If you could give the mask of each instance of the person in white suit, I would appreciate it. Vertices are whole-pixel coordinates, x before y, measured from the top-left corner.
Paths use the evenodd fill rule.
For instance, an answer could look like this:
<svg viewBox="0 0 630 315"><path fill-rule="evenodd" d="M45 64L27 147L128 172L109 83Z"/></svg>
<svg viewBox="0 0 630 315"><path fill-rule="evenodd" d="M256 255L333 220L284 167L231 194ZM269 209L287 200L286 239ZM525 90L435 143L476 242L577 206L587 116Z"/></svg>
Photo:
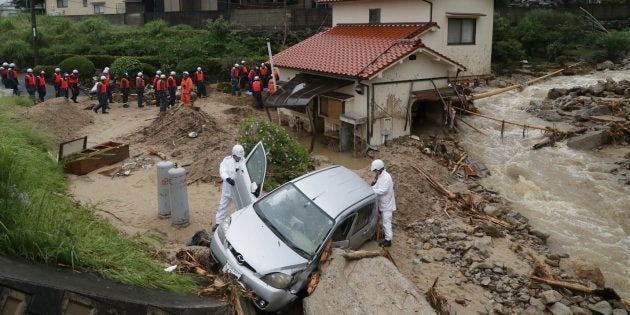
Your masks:
<svg viewBox="0 0 630 315"><path fill-rule="evenodd" d="M392 219L393 213L396 209L395 195L393 181L391 176L385 169L384 161L377 159L372 162L370 170L376 173L374 182L372 184L372 188L374 192L378 197L378 207L382 217L382 226L385 234L383 239L380 244L383 247L390 247L393 238L392 223Z"/></svg>
<svg viewBox="0 0 630 315"><path fill-rule="evenodd" d="M215 218L215 224L212 230L215 231L217 227L221 224L226 217L228 210L233 198L233 186L235 185L236 171L241 167L244 160L244 149L242 145L237 144L232 147L232 155L225 157L220 164L220 175L223 181L221 198L219 204L219 206Z"/></svg>

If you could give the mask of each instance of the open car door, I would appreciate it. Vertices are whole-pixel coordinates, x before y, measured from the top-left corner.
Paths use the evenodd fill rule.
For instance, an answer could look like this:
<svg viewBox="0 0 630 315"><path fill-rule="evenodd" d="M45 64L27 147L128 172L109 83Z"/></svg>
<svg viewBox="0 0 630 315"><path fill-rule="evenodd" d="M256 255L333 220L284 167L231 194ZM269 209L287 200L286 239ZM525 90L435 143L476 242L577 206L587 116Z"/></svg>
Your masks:
<svg viewBox="0 0 630 315"><path fill-rule="evenodd" d="M258 142L246 158L243 164L245 166L240 169L237 172L234 189L235 197L238 211L256 201L261 194L265 176L267 163L265 150L262 142Z"/></svg>

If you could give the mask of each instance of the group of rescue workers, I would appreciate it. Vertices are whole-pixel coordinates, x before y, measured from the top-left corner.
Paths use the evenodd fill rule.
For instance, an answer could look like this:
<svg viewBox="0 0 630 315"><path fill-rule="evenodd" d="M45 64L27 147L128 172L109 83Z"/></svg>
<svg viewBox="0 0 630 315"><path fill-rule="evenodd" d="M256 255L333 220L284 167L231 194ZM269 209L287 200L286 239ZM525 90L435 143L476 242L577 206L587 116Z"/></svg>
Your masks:
<svg viewBox="0 0 630 315"><path fill-rule="evenodd" d="M246 60L233 65L230 72L231 88L232 95L237 95L237 91L246 91L253 96L255 107L259 109L263 108L262 93L266 87L271 95L275 92L275 85L279 78L278 70L274 68L273 75L269 63L263 63L259 66L248 67ZM154 93L154 99L161 112L175 105L177 95L178 85L175 71L171 71L169 76L158 69L151 82ZM56 68L51 79L55 92L55 97L64 97L76 103L80 90L79 84L80 74L76 68L69 73L62 73L60 68ZM96 95L98 102L92 109L96 112L108 113L109 103L113 103L112 90L112 81L108 66L96 74L97 81L90 92ZM203 98L207 96L204 73L199 66L192 76L186 70L182 74L182 78L179 86L181 90L181 101L184 106L192 106L191 99L191 94L195 86L198 97ZM137 96L137 103L138 109L144 107L144 94L148 84L142 72L138 72L134 81L126 72L119 79L119 87L122 98L123 107L129 108L128 99L134 85ZM45 70L35 74L32 68L27 68L24 78L24 87L29 96L34 100L44 101L47 80ZM20 86L18 78L18 72L14 63L4 63L0 69L1 80L6 89L12 89L15 95L21 95Z"/></svg>
<svg viewBox="0 0 630 315"><path fill-rule="evenodd" d="M248 67L246 61L241 61L241 63L234 64L230 71L231 91L231 95L236 95L238 90L239 91L245 90L250 92L254 99L255 108L262 109L263 105L262 98L262 92L266 86L270 94L275 93L275 85L279 80L279 74L277 68L273 71L273 77L271 74L271 68L269 64L262 62L260 66Z"/></svg>

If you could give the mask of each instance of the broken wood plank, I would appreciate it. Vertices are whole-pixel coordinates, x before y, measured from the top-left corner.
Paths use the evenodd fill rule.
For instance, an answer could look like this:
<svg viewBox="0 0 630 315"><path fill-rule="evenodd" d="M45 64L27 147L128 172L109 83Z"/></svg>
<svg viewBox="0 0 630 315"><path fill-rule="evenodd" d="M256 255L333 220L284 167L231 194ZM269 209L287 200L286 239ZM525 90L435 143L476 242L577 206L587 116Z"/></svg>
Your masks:
<svg viewBox="0 0 630 315"><path fill-rule="evenodd" d="M600 115L598 116L590 116L590 119L595 121L606 122L625 122L626 120L625 118L608 115Z"/></svg>
<svg viewBox="0 0 630 315"><path fill-rule="evenodd" d="M149 155L153 155L158 157L162 159L163 160L167 160L167 158L165 154L161 152L159 152L153 149L149 149L148 151Z"/></svg>

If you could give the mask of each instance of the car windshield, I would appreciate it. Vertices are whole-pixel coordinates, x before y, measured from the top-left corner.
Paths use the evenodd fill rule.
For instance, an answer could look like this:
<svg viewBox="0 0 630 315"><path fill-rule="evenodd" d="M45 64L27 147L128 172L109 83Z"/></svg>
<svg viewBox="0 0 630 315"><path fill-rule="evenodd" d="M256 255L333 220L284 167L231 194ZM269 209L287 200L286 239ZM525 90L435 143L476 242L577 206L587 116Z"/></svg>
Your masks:
<svg viewBox="0 0 630 315"><path fill-rule="evenodd" d="M299 190L293 184L289 183L267 195L258 201L254 206L256 212L261 219L273 230L276 235L282 239L292 248L306 258L311 258L316 252L318 248L322 243L334 224L334 220L324 212L309 199Z"/></svg>

